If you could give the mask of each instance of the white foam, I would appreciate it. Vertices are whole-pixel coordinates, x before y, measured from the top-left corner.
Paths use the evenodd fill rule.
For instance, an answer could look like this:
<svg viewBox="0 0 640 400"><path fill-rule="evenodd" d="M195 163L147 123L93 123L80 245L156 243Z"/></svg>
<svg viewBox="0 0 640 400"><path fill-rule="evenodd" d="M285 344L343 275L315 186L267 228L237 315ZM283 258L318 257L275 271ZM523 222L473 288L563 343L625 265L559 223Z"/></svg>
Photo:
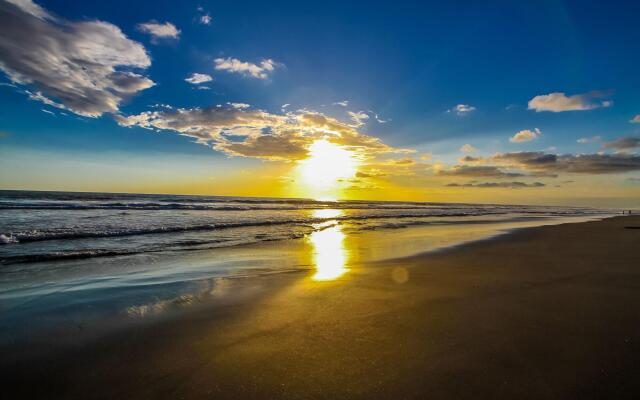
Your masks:
<svg viewBox="0 0 640 400"><path fill-rule="evenodd" d="M0 234L0 243L3 244L16 243L19 241L12 236L13 235L8 235Z"/></svg>

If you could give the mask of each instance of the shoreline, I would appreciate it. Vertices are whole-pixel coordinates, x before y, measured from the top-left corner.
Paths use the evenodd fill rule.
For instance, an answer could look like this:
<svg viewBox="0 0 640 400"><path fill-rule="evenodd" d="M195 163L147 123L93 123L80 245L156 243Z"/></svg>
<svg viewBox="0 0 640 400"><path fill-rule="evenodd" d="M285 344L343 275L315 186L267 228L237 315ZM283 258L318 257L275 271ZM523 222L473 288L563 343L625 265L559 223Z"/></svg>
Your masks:
<svg viewBox="0 0 640 400"><path fill-rule="evenodd" d="M262 267L254 267L228 274L199 277L171 283L150 283L152 302L140 301L145 297L126 295L120 303L117 313L113 308L114 299L125 293L106 296L98 294L99 302L94 301L91 294L85 296L82 290L74 295L81 296L78 306L60 305L29 312L34 321L45 320L44 324L28 322L14 330L9 319L4 318L4 331L0 338L0 347L10 341L27 343L31 340L58 334L66 335L76 329L81 332L92 331L100 333L119 330L123 327L139 324L151 323L185 313L191 312L193 308L215 306L211 301L234 301L233 296L229 296L229 287L233 286L238 291L244 290L244 285L252 286L256 282L277 280L306 279L312 276L317 267L311 258L307 237L289 240L279 240L247 244L211 250L203 250L183 255L179 253L169 254L171 268L180 271L185 265L190 265L189 255L198 260L215 255L225 257L237 257L236 249L241 254L255 254L252 264L258 259ZM410 238L423 240L418 247L414 245L410 250L397 251L363 259L355 257L348 261L348 270L378 266L412 259L462 250L477 243L488 243L498 240L503 240L512 235L547 226L555 226L605 220L617 216L586 216L569 218L551 217L541 220L479 222L467 221L449 227L456 228L486 227L483 232L471 234L468 238L440 245L436 245L424 240L429 228L439 233L438 226L427 226L423 225L359 232L348 236L356 241L353 247L365 247L368 243L378 247L388 234L395 232L401 234L411 232ZM282 253L281 260L292 259L287 267L267 268L260 259L273 257L274 252ZM174 293L174 297L158 296L168 284L184 287ZM97 310L106 307L112 310L100 315L91 316L82 310L82 302L88 302L84 308ZM29 303L42 301L36 298L25 301ZM183 266L173 267L178 262L182 262ZM64 326L71 327L66 330L60 330ZM116 257L112 260L117 262L120 258ZM21 332L29 332L24 336Z"/></svg>
<svg viewBox="0 0 640 400"><path fill-rule="evenodd" d="M409 257L365 263L333 281L313 282L297 274L242 280L243 291L232 285L227 290L234 294L180 313L132 325L123 331L80 344L69 336L70 348L54 341L40 344L54 350L49 357L21 359L20 349L8 349L1 367L15 393L65 398L109 398L119 395L134 398L235 398L314 398L318 397L375 398L456 398L473 396L483 398L598 398L597 393L636 394L640 388L630 380L640 346L640 332L634 327L640 314L640 269L634 267L640 260L634 245L638 243L637 231L623 227L640 225L640 217L615 217L598 221L526 228L508 234ZM40 383L37 389L27 384L34 379ZM587 387L603 389L591 393ZM605 365L606 377L599 371Z"/></svg>
<svg viewBox="0 0 640 400"><path fill-rule="evenodd" d="M431 255L444 254L463 250L468 246L485 243L490 243L494 241L507 240L514 235L525 235L529 231L547 227L589 223L592 222L605 221L609 219L620 218L625 217L621 215L608 215L604 216L598 216L585 218L581 220L569 220L561 222L529 226L516 227L503 230L496 230L495 233L482 237L442 247L414 253L406 256L402 256L379 260L375 260L369 261L370 264L383 263L392 263L411 260L415 258L426 257Z"/></svg>
<svg viewBox="0 0 640 400"><path fill-rule="evenodd" d="M350 231L338 222L319 229L315 232L331 231L327 237L314 240L315 233L298 239L267 241L212 249L183 252L148 253L115 257L84 259L24 264L7 264L3 270L12 274L20 273L23 268L34 268L44 275L46 281L41 284L27 273L16 285L24 285L24 289L15 290L6 284L11 280L3 282L6 291L0 296L0 302L4 302L4 319L0 317L0 325L7 333L13 321L25 320L21 315L28 315L24 330L32 330L35 326L31 320L45 319L55 321L54 315L79 321L71 324L86 325L92 319L104 317L114 319L117 313L128 313L128 309L149 309L173 302L184 304L201 301L200 297L206 297L208 288L220 279L253 279L264 275L297 273L306 274L319 269L314 254L327 252L330 257L339 256L345 267L356 265L383 263L391 260L453 249L478 241L490 240L524 229L567 223L578 223L612 217L601 215L588 216L520 218L502 220L463 220L446 224L412 225L400 227L360 231ZM84 304L89 312L87 316L77 304ZM103 309L102 317L95 313ZM60 271L49 275L48 270ZM190 301L185 303L184 297L189 297Z"/></svg>

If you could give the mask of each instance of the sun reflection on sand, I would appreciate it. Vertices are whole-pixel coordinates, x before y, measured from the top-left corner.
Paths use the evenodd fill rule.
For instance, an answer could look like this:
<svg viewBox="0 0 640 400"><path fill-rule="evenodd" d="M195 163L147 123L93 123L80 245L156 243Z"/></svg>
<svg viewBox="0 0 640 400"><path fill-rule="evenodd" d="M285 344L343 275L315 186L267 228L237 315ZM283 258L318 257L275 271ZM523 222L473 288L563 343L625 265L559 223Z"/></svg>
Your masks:
<svg viewBox="0 0 640 400"><path fill-rule="evenodd" d="M329 220L315 225L318 230L309 235L309 240L313 247L313 259L316 270L313 280L320 281L326 281L335 279L347 272L346 261L346 251L344 245L345 236L340 225L334 220ZM317 218L335 218L342 215L342 210L328 209L322 210L315 210L313 216Z"/></svg>

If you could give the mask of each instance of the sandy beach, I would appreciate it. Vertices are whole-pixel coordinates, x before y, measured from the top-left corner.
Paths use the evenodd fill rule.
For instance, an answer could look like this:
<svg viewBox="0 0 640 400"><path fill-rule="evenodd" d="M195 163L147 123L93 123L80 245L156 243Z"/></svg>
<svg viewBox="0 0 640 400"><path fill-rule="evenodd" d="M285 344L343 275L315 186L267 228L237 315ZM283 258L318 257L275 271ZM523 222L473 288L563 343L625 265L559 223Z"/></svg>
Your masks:
<svg viewBox="0 0 640 400"><path fill-rule="evenodd" d="M0 400L139 400L467 399L478 400L640 400L640 61L640 1L419 2L283 2L0 0Z"/></svg>
<svg viewBox="0 0 640 400"><path fill-rule="evenodd" d="M84 331L32 342L28 348L18 346L2 349L3 391L11 398L128 398L171 399L213 398L300 399L309 398L552 399L639 398L640 328L640 229L640 217L618 217L599 221L524 229L499 238L471 243L452 249L400 259L351 266L349 272L334 280L318 281L303 273L283 274L243 280L228 280L225 295L177 312L122 327L104 335Z"/></svg>

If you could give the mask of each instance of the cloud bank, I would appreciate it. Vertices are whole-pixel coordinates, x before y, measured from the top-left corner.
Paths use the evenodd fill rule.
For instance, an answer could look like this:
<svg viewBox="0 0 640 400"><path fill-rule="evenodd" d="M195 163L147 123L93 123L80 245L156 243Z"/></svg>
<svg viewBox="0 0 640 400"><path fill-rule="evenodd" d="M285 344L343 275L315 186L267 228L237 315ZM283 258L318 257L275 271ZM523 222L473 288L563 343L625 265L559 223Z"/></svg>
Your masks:
<svg viewBox="0 0 640 400"><path fill-rule="evenodd" d="M612 149L618 151L629 151L640 147L640 137L624 137L608 142L604 143L602 146L603 149Z"/></svg>
<svg viewBox="0 0 640 400"><path fill-rule="evenodd" d="M520 168L534 175L542 176L546 175L551 176L561 173L592 174L600 174L619 173L640 170L640 156L624 154L580 154L576 155L566 154L562 155L540 152L517 152L513 153L501 153L484 160L485 162L489 162L503 166L515 168Z"/></svg>
<svg viewBox="0 0 640 400"><path fill-rule="evenodd" d="M617 140L607 143L608 147L620 151L614 154L599 153L593 154L555 154L538 151L498 153L488 157L479 157L465 156L459 160L462 164L439 170L435 173L440 176L476 178L485 177L500 178L500 179L518 176L523 177L544 177L555 178L562 174L616 174L640 171L640 155L628 153L629 149L640 147L640 138L621 138Z"/></svg>
<svg viewBox="0 0 640 400"><path fill-rule="evenodd" d="M438 175L442 176L459 177L473 177L506 178L521 177L526 175L524 173L516 172L506 172L496 166L481 166L457 165L447 169L438 171Z"/></svg>
<svg viewBox="0 0 640 400"><path fill-rule="evenodd" d="M274 114L261 110L251 109L244 103L231 103L225 106L186 109L182 108L159 111L150 111L128 116L116 116L117 122L122 126L135 126L152 129L169 130L187 136L195 138L198 142L230 155L287 161L298 160L306 157L308 148L315 140L324 139L340 145L353 151L364 158L384 153L401 153L407 151L390 147L377 138L359 132L354 126L317 112L305 110L283 114Z"/></svg>
<svg viewBox="0 0 640 400"><path fill-rule="evenodd" d="M508 188L512 189L525 188L538 188L547 186L544 183L540 182L527 183L518 181L514 181L510 182L471 182L462 184L456 183L450 183L445 186L450 187L460 187L487 188Z"/></svg>

